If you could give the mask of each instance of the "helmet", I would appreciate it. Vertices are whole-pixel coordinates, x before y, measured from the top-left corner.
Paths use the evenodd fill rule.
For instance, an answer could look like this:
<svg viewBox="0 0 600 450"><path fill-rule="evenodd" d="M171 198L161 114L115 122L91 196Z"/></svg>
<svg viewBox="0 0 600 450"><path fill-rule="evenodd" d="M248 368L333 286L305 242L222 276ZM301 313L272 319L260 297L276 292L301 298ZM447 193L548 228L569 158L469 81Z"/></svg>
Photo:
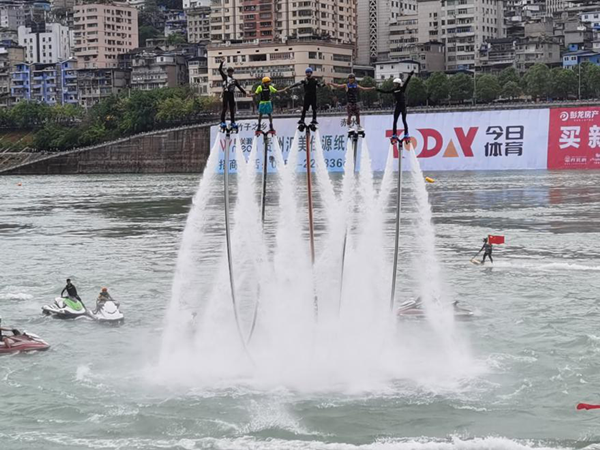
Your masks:
<svg viewBox="0 0 600 450"><path fill-rule="evenodd" d="M349 79L354 79L356 78L354 73L350 73L348 76Z"/></svg>
<svg viewBox="0 0 600 450"><path fill-rule="evenodd" d="M399 84L401 85L403 84L403 80L400 78L395 78L393 81L393 83Z"/></svg>
<svg viewBox="0 0 600 450"><path fill-rule="evenodd" d="M270 83L271 82L271 78L267 76L266 76L262 78L262 82L266 84L266 83Z"/></svg>
<svg viewBox="0 0 600 450"><path fill-rule="evenodd" d="M104 287L100 290L103 292L107 292L107 288L105 287Z"/></svg>
<svg viewBox="0 0 600 450"><path fill-rule="evenodd" d="M487 242L489 240L487 238L483 238L483 242Z"/></svg>
<svg viewBox="0 0 600 450"><path fill-rule="evenodd" d="M305 72L306 74L311 73L311 74L313 73L313 69L311 67L307 67L309 68L306 68Z"/></svg>
<svg viewBox="0 0 600 450"><path fill-rule="evenodd" d="M230 66L231 67L229 67L225 70L229 73L230 72L234 72L234 68Z"/></svg>

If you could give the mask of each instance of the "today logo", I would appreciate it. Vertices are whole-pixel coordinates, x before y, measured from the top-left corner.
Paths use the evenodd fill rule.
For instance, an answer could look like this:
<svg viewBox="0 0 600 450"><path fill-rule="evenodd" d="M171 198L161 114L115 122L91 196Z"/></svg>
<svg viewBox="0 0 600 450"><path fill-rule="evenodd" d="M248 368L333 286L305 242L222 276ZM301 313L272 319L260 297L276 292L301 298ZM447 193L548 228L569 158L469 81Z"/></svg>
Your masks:
<svg viewBox="0 0 600 450"><path fill-rule="evenodd" d="M420 135L421 139L414 137L410 137L412 146L416 149L419 142L422 142L422 148L420 152L417 156L419 158L429 158L437 156L443 150L442 157L451 158L459 157L459 149L465 157L474 157L472 146L478 131L479 127L470 127L465 133L465 129L461 127L454 127L454 135L447 143L444 139L444 136L437 130L429 128L420 128L416 130ZM394 144L393 150L394 152L394 158L398 158L398 144ZM386 130L386 137L391 138L392 134L392 130ZM399 130L398 136L402 136L403 130Z"/></svg>

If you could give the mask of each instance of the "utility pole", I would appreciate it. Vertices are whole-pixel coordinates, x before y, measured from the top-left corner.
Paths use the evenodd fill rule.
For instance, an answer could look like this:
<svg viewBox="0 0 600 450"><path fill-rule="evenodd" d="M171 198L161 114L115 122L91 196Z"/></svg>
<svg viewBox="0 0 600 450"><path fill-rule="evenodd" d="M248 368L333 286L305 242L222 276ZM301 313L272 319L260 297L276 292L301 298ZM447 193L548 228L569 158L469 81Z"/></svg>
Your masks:
<svg viewBox="0 0 600 450"><path fill-rule="evenodd" d="M578 61L578 100L581 100L581 61Z"/></svg>

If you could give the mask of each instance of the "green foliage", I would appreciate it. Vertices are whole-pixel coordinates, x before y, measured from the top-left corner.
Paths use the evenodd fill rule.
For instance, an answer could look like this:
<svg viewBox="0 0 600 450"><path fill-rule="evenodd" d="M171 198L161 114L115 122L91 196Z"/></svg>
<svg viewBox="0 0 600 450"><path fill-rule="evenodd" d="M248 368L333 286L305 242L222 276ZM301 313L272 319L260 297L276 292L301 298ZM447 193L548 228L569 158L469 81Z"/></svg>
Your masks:
<svg viewBox="0 0 600 450"><path fill-rule="evenodd" d="M499 84L503 87L510 82L515 83L518 85L520 81L520 77L518 71L513 67L509 67L501 71L498 76L498 80Z"/></svg>
<svg viewBox="0 0 600 450"><path fill-rule="evenodd" d="M522 90L518 82L512 81L508 81L503 87L500 95L504 98L513 99L522 96Z"/></svg>
<svg viewBox="0 0 600 450"><path fill-rule="evenodd" d="M489 103L497 99L500 95L502 89L497 77L493 75L486 74L476 77L476 101L479 103ZM514 84L514 81L509 82Z"/></svg>
<svg viewBox="0 0 600 450"><path fill-rule="evenodd" d="M533 99L547 98L551 87L551 76L550 69L544 64L538 63L528 69L523 78L525 91L527 95L530 95Z"/></svg>
<svg viewBox="0 0 600 450"><path fill-rule="evenodd" d="M146 46L146 40L156 38L162 35L162 34L158 29L151 25L140 25L138 28L139 39L139 43L140 47Z"/></svg>
<svg viewBox="0 0 600 450"><path fill-rule="evenodd" d="M373 106L378 100L379 96L375 89L370 90L361 90L359 94L359 98L365 106L369 108ZM372 77L366 76L360 81L359 85L366 88L371 88L376 87L376 81Z"/></svg>
<svg viewBox="0 0 600 450"><path fill-rule="evenodd" d="M166 41L167 45L176 46L174 45L182 44L186 42L186 37L178 33L172 33L167 37Z"/></svg>
<svg viewBox="0 0 600 450"><path fill-rule="evenodd" d="M383 107L389 107L394 105L394 98L392 94L387 94L379 93L380 100ZM393 78L389 78L379 85L380 89L388 91L394 88ZM412 79L411 82L412 84Z"/></svg>
<svg viewBox="0 0 600 450"><path fill-rule="evenodd" d="M445 73L441 72L436 72L429 77L425 83L427 89L428 97L431 101L435 104L446 101L449 96L449 85L448 78Z"/></svg>
<svg viewBox="0 0 600 450"><path fill-rule="evenodd" d="M450 99L461 103L467 100L471 100L473 96L473 78L463 73L459 73L450 77L449 84L449 89Z"/></svg>
<svg viewBox="0 0 600 450"><path fill-rule="evenodd" d="M413 76L407 86L406 92L407 102L408 106L418 106L425 105L427 101L427 90L424 82L420 77Z"/></svg>
<svg viewBox="0 0 600 450"><path fill-rule="evenodd" d="M578 75L573 70L556 67L551 72L551 90L550 92L552 97L556 99L566 99L577 96L578 90Z"/></svg>
<svg viewBox="0 0 600 450"><path fill-rule="evenodd" d="M9 110L10 118L16 127L23 129L33 129L42 126L45 121L49 116L50 112L50 108L48 105L29 101L22 101Z"/></svg>
<svg viewBox="0 0 600 450"><path fill-rule="evenodd" d="M585 89L586 97L591 98L600 98L600 66L589 64L585 71L582 75L582 90ZM582 72L584 71L582 64Z"/></svg>

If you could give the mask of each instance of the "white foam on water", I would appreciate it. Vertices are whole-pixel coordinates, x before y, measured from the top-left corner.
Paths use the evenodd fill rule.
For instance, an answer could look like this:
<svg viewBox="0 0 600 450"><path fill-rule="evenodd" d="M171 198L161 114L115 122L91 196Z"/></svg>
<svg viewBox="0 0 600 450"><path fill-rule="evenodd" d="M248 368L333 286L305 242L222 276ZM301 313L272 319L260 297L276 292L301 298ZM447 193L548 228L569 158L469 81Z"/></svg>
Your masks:
<svg viewBox="0 0 600 450"><path fill-rule="evenodd" d="M545 262L523 262L500 260L496 260L492 265L484 265L483 267L526 269L534 271L587 271L600 272L600 266L595 266L571 263Z"/></svg>
<svg viewBox="0 0 600 450"><path fill-rule="evenodd" d="M302 392L340 391L354 393L384 391L398 379L412 380L424 389L440 390L458 388L459 381L478 375L482 369L471 360L465 342L455 329L452 311L440 297L447 292L436 255L435 236L427 192L415 157L412 166L414 199L419 213L415 238L421 251L412 264L420 277L419 293L425 300L427 321L415 331L398 324L389 304L391 265L388 248L393 244L386 237L384 226L392 182L393 156L388 158L381 188L377 191L367 142L363 139L359 158L361 170L356 178L351 166L346 168L340 199L336 194L323 162L324 154L319 138L315 140L315 179L313 187L323 204L315 246L316 260L312 268L309 251L307 198L299 183L305 183L305 177L295 174L301 143L300 134L296 133L286 165L276 139L273 148L278 171L276 188L270 195L277 196L273 246L267 249L260 220L258 187L252 170L241 155L241 141L236 139L238 174L229 181L237 186L237 197L232 209L232 256L241 333L236 330L224 246L220 246L220 259L211 278L201 277L205 267L200 245L216 233L207 227L209 219L222 224L222 211L212 217L208 204L216 181L215 170L219 152L219 138L213 148L184 232L173 288L173 297L168 311L161 355L155 377L172 385L181 384L196 388L248 386L266 390L281 386ZM348 229L343 294L340 302L341 260L344 232ZM246 341L257 301L259 305L255 332L250 343ZM190 324L190 310L199 311L194 324ZM250 154L256 153L256 139Z"/></svg>

